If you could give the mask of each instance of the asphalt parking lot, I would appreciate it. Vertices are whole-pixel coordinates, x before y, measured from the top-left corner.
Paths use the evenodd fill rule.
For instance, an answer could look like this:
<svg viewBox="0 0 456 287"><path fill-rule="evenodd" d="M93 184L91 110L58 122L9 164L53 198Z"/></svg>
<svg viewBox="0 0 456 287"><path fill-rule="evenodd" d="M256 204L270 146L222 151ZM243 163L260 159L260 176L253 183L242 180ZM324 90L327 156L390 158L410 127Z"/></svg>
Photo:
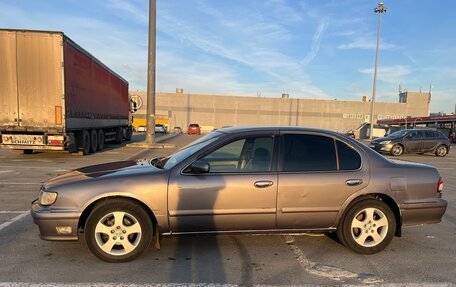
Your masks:
<svg viewBox="0 0 456 287"><path fill-rule="evenodd" d="M90 253L82 240L78 242L51 242L39 240L38 229L33 223L28 211L31 201L36 198L41 184L48 179L64 171L83 166L121 160L161 156L172 152L177 148L146 150L138 147L110 146L105 151L84 157L65 153L41 153L26 155L7 150L0 150L0 247L1 253L0 274L0 286L51 283L56 285L74 283L110 285L131 284L145 285L179 283L199 283L203 286L210 284L263 285L288 285L317 284L321 285L406 284L412 285L439 284L443 286L456 284L456 151L455 147L446 158L438 158L432 155L406 155L399 158L403 160L424 163L437 166L444 180L445 189L444 196L449 202L449 207L440 224L404 228L402 238L395 237L387 249L379 254L364 256L352 253L329 236L321 234L279 235L193 235L163 238L162 249L158 251L151 247L147 253L133 262L120 264L111 264L100 261ZM195 140L198 136L180 135L165 141L180 147ZM136 135L137 140L145 135Z"/></svg>

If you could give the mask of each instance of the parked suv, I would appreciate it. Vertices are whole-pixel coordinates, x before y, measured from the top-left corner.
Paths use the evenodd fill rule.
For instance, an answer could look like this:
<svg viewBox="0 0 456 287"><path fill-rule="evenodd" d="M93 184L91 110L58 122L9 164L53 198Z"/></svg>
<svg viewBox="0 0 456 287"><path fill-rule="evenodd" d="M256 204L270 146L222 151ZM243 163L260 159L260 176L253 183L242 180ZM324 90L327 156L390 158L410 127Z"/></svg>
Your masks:
<svg viewBox="0 0 456 287"><path fill-rule="evenodd" d="M427 129L405 129L393 133L385 137L372 140L369 146L378 152L383 153L389 153L394 156L399 156L405 153L415 153L419 154L430 153L434 153L437 157L442 157L449 153L450 143L447 137L440 132Z"/></svg>

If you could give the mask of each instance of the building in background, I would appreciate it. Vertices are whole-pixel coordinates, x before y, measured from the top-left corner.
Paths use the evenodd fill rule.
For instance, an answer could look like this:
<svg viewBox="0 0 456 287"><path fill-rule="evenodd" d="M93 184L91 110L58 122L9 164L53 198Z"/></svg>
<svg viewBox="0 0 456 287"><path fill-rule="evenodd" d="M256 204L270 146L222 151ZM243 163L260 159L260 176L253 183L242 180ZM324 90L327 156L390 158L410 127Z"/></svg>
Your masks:
<svg viewBox="0 0 456 287"><path fill-rule="evenodd" d="M288 94L283 94L281 98L246 96L234 96L203 94L187 94L181 89L176 89L176 93L158 92L156 98L156 105L157 123L162 123L168 125L170 131L175 127L182 127L185 132L189 124L196 123L203 127L203 131L208 131L225 126L298 126L321 128L339 131L346 131L356 128L369 121L371 104L365 96L360 101L350 100L330 100L295 98L289 98ZM410 117L428 116L431 93L401 92L397 103L387 102L375 102L375 121L386 119L397 119ZM138 104L138 110L135 115L134 125L138 126L145 123L146 110L145 106L146 92L142 91L130 91L130 95Z"/></svg>

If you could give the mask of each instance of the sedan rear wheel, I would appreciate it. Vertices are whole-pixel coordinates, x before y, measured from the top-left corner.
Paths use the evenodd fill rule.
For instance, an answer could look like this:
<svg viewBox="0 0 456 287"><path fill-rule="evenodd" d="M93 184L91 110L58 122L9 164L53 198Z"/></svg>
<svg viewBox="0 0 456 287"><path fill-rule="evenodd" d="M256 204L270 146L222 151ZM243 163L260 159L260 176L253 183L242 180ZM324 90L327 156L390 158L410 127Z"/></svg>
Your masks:
<svg viewBox="0 0 456 287"><path fill-rule="evenodd" d="M443 157L447 155L448 151L448 149L445 145L442 145L438 146L435 152L435 155L439 157Z"/></svg>
<svg viewBox="0 0 456 287"><path fill-rule="evenodd" d="M368 199L356 203L346 214L340 227L341 229L338 234L342 243L357 253L366 254L371 254L376 253L384 249L391 241L394 235L396 227L396 223L394 215L390 207L382 201L375 199Z"/></svg>
<svg viewBox="0 0 456 287"><path fill-rule="evenodd" d="M402 145L398 144L396 144L392 147L391 151L391 155L395 156L399 156L402 155L404 150Z"/></svg>
<svg viewBox="0 0 456 287"><path fill-rule="evenodd" d="M151 241L153 232L151 219L144 209L131 201L119 199L112 199L104 202L95 208L88 218L85 229L85 239L88 247L95 256L104 261L111 262L125 262L130 261L141 255L148 247Z"/></svg>

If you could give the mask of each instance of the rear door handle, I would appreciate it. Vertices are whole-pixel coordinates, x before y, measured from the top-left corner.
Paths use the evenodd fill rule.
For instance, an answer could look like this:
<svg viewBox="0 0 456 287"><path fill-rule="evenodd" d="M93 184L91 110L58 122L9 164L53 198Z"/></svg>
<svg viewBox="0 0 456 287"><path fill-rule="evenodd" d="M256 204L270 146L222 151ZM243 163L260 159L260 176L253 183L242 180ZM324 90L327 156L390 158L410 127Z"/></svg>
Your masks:
<svg viewBox="0 0 456 287"><path fill-rule="evenodd" d="M362 184L363 181L360 179L350 179L345 182L346 184L346 185L350 186L354 186Z"/></svg>
<svg viewBox="0 0 456 287"><path fill-rule="evenodd" d="M273 182L271 181L256 181L254 184L255 187L259 188L263 188L268 187L273 185Z"/></svg>

